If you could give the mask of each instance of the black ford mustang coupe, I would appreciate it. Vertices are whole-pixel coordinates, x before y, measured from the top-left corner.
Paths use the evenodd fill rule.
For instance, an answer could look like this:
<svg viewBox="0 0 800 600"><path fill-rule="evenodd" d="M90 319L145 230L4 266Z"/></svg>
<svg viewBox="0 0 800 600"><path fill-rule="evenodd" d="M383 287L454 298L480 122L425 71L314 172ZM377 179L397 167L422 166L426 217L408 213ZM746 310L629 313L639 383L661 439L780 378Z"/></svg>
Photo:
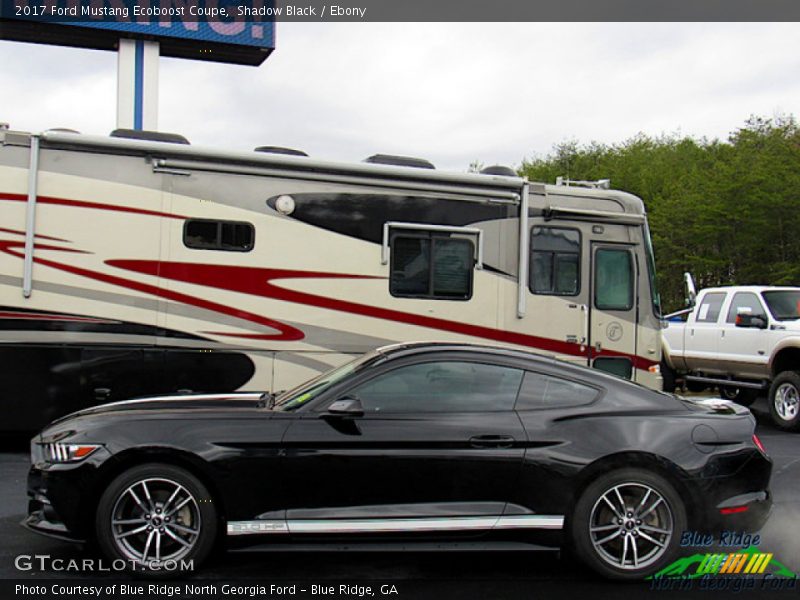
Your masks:
<svg viewBox="0 0 800 600"><path fill-rule="evenodd" d="M754 419L746 409L722 401L701 403L646 389L609 375L515 350L470 345L418 343L381 348L282 394L183 395L125 401L87 409L54 422L33 439L27 528L64 539L96 541L110 559L154 572L169 561L202 562L216 544L273 543L389 545L436 541L437 547L451 545L522 547L526 544L570 546L580 558L601 574L616 578L639 578L653 573L675 559L683 531L725 529L754 531L766 520L771 504L768 488L772 464L754 433Z"/></svg>

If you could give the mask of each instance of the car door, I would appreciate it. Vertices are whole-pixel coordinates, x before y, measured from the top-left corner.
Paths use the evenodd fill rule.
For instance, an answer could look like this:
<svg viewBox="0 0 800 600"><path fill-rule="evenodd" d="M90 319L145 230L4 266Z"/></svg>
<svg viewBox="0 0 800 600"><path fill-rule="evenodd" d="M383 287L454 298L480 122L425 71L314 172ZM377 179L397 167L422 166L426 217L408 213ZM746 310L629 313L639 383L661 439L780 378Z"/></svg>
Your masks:
<svg viewBox="0 0 800 600"><path fill-rule="evenodd" d="M719 361L728 372L735 374L740 378L748 377L755 378L768 377L768 365L771 331L754 327L736 327L736 318L741 311L753 317L758 316L768 322L767 314L757 294L749 291L741 291L734 294L726 312L726 318L720 323Z"/></svg>
<svg viewBox="0 0 800 600"><path fill-rule="evenodd" d="M705 371L711 373L720 373L719 358L719 346L720 336L718 323L721 319L723 305L727 294L723 292L708 292L702 298L699 304L687 323L685 337L685 347L684 354L687 365L691 371Z"/></svg>
<svg viewBox="0 0 800 600"><path fill-rule="evenodd" d="M293 505L287 507L287 519L291 533L340 533L399 532L448 529L489 529L503 510L516 485L526 440L523 427L513 408L523 373L521 369L455 355L433 357L427 356L391 361L334 390L290 426L283 440ZM335 415L326 409L340 398L358 398L364 411L362 415Z"/></svg>

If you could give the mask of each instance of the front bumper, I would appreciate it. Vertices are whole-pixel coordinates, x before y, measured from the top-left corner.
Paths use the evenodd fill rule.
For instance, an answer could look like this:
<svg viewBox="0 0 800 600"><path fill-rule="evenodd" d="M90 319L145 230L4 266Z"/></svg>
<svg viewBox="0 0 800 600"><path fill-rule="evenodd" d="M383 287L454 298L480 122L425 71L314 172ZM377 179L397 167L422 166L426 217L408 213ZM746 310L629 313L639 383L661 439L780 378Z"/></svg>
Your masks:
<svg viewBox="0 0 800 600"><path fill-rule="evenodd" d="M28 516L19 523L28 530L53 538L74 543L85 543L84 539L70 532L52 506L45 494L40 491L29 490Z"/></svg>
<svg viewBox="0 0 800 600"><path fill-rule="evenodd" d="M92 503L88 501L94 489L92 474L95 468L88 462L75 465L56 465L34 464L29 471L27 481L28 515L20 524L33 532L57 539L81 543L87 540L91 520L87 510L91 510Z"/></svg>

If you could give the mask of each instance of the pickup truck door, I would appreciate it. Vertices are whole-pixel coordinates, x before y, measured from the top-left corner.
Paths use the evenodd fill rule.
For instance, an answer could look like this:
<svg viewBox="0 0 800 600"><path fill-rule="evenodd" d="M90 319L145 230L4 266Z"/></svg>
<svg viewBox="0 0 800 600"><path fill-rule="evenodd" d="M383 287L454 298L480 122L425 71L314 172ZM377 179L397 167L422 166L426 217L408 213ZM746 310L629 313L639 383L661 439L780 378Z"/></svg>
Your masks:
<svg viewBox="0 0 800 600"><path fill-rule="evenodd" d="M721 320L722 310L727 294L723 292L709 292L702 295L698 300L697 308L690 314L685 328L684 355L687 368L692 371L700 371L717 374L722 373L719 364L719 343L720 339L719 324Z"/></svg>
<svg viewBox="0 0 800 600"><path fill-rule="evenodd" d="M753 292L742 291L734 293L725 313L725 318L720 320L720 338L718 351L720 367L737 378L755 378L768 377L768 367L771 332L767 329L762 329L751 327L737 327L735 323L737 314L740 309L747 311L751 316L760 316L768 320L767 314L757 294Z"/></svg>

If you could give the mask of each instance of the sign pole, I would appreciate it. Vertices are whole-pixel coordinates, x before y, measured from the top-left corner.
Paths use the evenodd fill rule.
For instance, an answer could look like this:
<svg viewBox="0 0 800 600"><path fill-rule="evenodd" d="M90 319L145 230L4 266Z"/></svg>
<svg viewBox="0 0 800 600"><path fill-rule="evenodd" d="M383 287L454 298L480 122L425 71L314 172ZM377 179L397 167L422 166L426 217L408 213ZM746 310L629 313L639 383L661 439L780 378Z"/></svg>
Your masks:
<svg viewBox="0 0 800 600"><path fill-rule="evenodd" d="M117 108L117 128L157 131L159 46L158 42L120 38L118 47Z"/></svg>

